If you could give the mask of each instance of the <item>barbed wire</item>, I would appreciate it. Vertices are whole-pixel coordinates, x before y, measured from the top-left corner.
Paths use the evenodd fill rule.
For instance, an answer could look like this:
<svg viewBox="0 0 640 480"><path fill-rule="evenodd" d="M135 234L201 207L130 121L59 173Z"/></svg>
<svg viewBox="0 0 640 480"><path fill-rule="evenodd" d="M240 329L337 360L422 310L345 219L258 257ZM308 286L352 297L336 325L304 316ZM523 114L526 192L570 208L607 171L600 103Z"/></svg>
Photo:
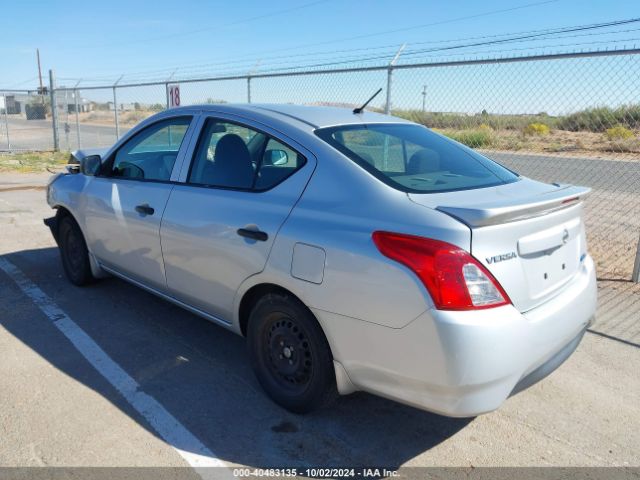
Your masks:
<svg viewBox="0 0 640 480"><path fill-rule="evenodd" d="M467 40L494 39L483 42L477 42L473 44L451 45L438 48L426 48L421 50L411 49L404 52L402 58L422 53L470 48L498 43L515 43L545 41L562 38L576 38L585 36L608 35L617 35L639 30L637 29L583 33L571 35L561 35L561 33L610 28L622 25L640 22L640 18L631 18L623 20L548 29L534 30L508 34L479 36L447 40L413 43L412 46L423 45L440 45ZM264 62L285 58L289 61L282 62L270 62L269 65L283 65L290 64L300 58L330 56L332 58L326 64L342 64L349 60L356 62L361 62L371 60L383 60L392 56L399 45L392 44L382 46L356 49L297 54L290 54L270 57L260 60ZM220 73L220 67L235 65L236 71L240 71L243 67L247 72L257 61L254 56L250 61L236 57L236 60L228 60L221 62L191 64L160 69L135 72L126 75L127 79L149 80L155 76L155 80L160 80L162 74L168 76L179 71L185 79L191 73L194 77L199 73L212 73L212 69L217 66L216 73ZM354 52L386 50L375 57L360 58ZM102 77L84 78L84 82L115 79L122 75L120 73ZM79 80L72 77L59 77L65 80ZM336 53L349 53L352 55L335 56ZM611 42L630 41L626 40L611 39ZM298 63L300 69L308 66Z"/></svg>

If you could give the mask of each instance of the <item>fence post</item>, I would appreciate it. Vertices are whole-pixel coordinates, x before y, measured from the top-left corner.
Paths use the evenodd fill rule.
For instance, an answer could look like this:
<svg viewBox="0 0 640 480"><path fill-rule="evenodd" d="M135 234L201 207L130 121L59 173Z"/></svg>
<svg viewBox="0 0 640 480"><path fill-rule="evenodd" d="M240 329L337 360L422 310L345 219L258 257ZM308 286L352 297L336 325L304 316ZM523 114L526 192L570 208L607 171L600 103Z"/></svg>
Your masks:
<svg viewBox="0 0 640 480"><path fill-rule="evenodd" d="M118 140L120 136L119 123L118 111L117 96L116 89L117 91L117 86L119 82L123 77L125 75L121 75L118 80L114 83L113 88L113 96L114 108L116 141Z"/></svg>
<svg viewBox="0 0 640 480"><path fill-rule="evenodd" d="M403 44L399 49L396 54L390 62L387 69L387 87L385 108L384 113L389 115L391 111L391 103L392 81L392 76L393 68L401 53L407 44Z"/></svg>
<svg viewBox="0 0 640 480"><path fill-rule="evenodd" d="M77 89L78 88L74 89L75 117L76 124L77 142L77 148L80 149L81 147L81 137L80 133L79 114L79 106L78 97L79 93Z"/></svg>
<svg viewBox="0 0 640 480"><path fill-rule="evenodd" d="M57 109L56 98L56 88L54 71L50 69L49 71L50 91L51 114L52 118L53 137L54 145L54 151L59 151L58 121Z"/></svg>
<svg viewBox="0 0 640 480"><path fill-rule="evenodd" d="M632 282L636 283L640 283L640 238L639 238L637 246L637 248L634 265L632 276Z"/></svg>
<svg viewBox="0 0 640 480"><path fill-rule="evenodd" d="M6 96L6 94L3 94L3 96L4 102L3 100L4 108L4 116L6 133L7 149L11 151L11 147L9 134L8 113L8 106Z"/></svg>
<svg viewBox="0 0 640 480"><path fill-rule="evenodd" d="M252 75L256 72L260 65L262 59L258 59L251 70L247 73L247 103L251 103L252 102L251 95L251 79Z"/></svg>
<svg viewBox="0 0 640 480"><path fill-rule="evenodd" d="M113 86L113 94L114 112L115 124L115 128L116 142L119 138L119 123L118 112L117 99L116 86Z"/></svg>

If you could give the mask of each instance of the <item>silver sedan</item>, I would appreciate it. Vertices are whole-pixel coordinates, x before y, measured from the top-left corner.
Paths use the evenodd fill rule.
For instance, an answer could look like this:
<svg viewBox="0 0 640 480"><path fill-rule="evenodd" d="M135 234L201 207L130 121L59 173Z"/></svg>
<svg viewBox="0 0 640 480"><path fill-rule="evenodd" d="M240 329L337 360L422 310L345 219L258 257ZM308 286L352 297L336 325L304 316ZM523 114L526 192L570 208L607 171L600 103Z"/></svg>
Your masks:
<svg viewBox="0 0 640 480"><path fill-rule="evenodd" d="M209 105L172 109L145 120L106 151L76 151L77 162L50 183L46 196L57 214L47 221L60 248L63 268L72 284L85 285L107 275L117 276L247 338L249 357L260 384L274 401L293 412L305 413L326 404L337 395L362 390L449 416L471 416L497 409L508 397L552 372L576 349L597 308L594 264L587 252L581 207L589 189L526 179L470 149L414 123L375 113L333 108L284 105Z"/></svg>

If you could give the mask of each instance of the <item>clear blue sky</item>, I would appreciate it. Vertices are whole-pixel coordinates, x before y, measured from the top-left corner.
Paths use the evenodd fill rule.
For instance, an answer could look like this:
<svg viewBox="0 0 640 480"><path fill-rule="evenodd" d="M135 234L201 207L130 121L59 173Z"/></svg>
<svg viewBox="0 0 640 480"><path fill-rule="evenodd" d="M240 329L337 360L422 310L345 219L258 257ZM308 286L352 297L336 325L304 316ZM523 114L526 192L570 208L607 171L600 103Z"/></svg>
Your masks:
<svg viewBox="0 0 640 480"><path fill-rule="evenodd" d="M380 32L401 29L530 4L537 0L496 0L480 2L476 0L437 1L419 0L373 0L365 1L329 0L314 2L310 0L261 1L257 0L211 1L168 0L142 1L129 0L91 1L84 0L48 1L23 0L3 2L0 38L0 86L8 87L36 76L35 49L39 46L44 70L54 68L59 77L107 77L125 73L168 68L180 65L231 61L240 56L248 60L305 52L339 50L383 45L433 41L591 23L640 16L640 0L559 0L551 3L449 23L376 35ZM640 32L628 33L628 37L640 37ZM366 35L366 38L343 39ZM265 65L277 62L264 60Z"/></svg>
<svg viewBox="0 0 640 480"><path fill-rule="evenodd" d="M0 88L35 88L37 75L35 48L39 47L44 72L53 67L61 84L72 85L82 77L84 85L111 82L124 73L127 80L166 78L175 67L184 66L178 73L184 76L246 71L252 69L256 60L262 59L258 72L300 62L309 64L376 55L391 55L399 45L406 42L408 52L422 44L472 37L604 22L640 16L640 0L550 0L543 4L543 0L493 0L481 2L474 0L439 1L419 0L300 0L266 1L250 0L220 1L158 0L145 2L132 0L89 1L85 0L49 1L20 0L3 2L0 38ZM588 43L609 37L585 37L535 43L540 47L561 51L569 43L582 44L574 48L589 49ZM618 37L640 45L640 24L631 24ZM466 50L470 57L479 52L501 51L499 47ZM408 93L412 101L420 101L415 81ZM244 87L234 85L231 100L244 95ZM414 54L405 60L425 61L431 59L427 54ZM367 88L373 88L383 81L376 77ZM325 51L323 55L293 56ZM144 95L162 98L163 92Z"/></svg>

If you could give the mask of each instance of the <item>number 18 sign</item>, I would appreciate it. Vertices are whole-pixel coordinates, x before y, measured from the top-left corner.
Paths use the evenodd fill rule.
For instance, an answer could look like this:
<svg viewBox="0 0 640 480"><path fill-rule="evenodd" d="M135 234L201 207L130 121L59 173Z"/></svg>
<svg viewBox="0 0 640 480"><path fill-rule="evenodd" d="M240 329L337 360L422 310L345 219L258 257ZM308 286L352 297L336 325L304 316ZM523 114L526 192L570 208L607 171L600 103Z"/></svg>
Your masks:
<svg viewBox="0 0 640 480"><path fill-rule="evenodd" d="M179 84L167 84L167 93L168 107L171 108L178 107L181 105L180 92L180 88Z"/></svg>

